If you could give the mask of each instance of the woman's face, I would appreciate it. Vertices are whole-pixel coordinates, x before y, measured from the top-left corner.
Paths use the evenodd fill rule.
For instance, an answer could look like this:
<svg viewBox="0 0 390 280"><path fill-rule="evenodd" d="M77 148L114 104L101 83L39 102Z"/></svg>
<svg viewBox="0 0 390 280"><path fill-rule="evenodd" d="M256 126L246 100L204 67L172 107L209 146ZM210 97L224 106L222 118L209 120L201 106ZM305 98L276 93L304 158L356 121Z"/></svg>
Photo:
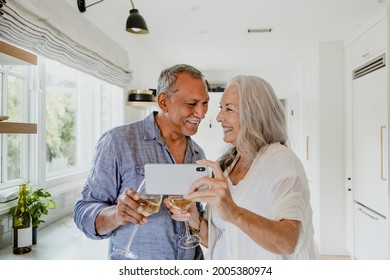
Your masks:
<svg viewBox="0 0 390 280"><path fill-rule="evenodd" d="M216 120L221 123L223 129L224 135L223 140L227 143L233 144L235 147L240 128L239 110L238 112L239 105L238 103L239 101L237 88L234 86L229 86L225 91L221 99L220 106L221 110L217 116Z"/></svg>

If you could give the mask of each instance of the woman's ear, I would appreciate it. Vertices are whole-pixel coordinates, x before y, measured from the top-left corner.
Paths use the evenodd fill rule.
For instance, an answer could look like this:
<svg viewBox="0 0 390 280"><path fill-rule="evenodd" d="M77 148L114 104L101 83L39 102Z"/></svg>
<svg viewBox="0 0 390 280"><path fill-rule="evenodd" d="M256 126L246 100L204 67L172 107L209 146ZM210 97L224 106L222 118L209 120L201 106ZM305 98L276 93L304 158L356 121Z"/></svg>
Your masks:
<svg viewBox="0 0 390 280"><path fill-rule="evenodd" d="M167 95L163 92L161 92L157 97L157 102L162 111L166 113L168 110L167 104L168 100L168 99Z"/></svg>

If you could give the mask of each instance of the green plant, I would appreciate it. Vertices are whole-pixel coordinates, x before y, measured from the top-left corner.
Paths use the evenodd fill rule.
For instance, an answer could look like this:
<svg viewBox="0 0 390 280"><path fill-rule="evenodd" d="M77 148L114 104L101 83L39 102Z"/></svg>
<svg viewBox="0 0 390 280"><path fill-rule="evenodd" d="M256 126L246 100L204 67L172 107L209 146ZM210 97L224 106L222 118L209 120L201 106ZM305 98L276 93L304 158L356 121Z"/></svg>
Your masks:
<svg viewBox="0 0 390 280"><path fill-rule="evenodd" d="M26 192L26 198L27 206L29 207L30 213L32 217L32 227L37 227L46 221L40 219L43 214L47 216L49 209L53 209L56 208L56 204L51 198L51 194L42 188L33 188L29 185L27 185ZM13 215L16 208L16 205L10 209L10 213Z"/></svg>

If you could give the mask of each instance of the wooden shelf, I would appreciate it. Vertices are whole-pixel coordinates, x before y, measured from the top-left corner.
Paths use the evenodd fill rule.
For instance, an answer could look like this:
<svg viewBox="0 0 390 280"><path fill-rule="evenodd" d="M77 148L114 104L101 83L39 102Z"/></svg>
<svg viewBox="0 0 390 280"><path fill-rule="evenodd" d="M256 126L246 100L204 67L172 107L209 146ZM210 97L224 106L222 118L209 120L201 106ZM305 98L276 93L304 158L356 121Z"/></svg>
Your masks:
<svg viewBox="0 0 390 280"><path fill-rule="evenodd" d="M0 133L15 134L36 134L37 132L37 124L29 123L25 123L7 122L0 122Z"/></svg>
<svg viewBox="0 0 390 280"><path fill-rule="evenodd" d="M141 109L149 107L158 107L157 102L152 102L136 101L129 101L128 103L127 101L127 106L140 108Z"/></svg>
<svg viewBox="0 0 390 280"><path fill-rule="evenodd" d="M0 64L3 65L37 65L37 55L36 55L24 50L9 44L3 41L0 41Z"/></svg>

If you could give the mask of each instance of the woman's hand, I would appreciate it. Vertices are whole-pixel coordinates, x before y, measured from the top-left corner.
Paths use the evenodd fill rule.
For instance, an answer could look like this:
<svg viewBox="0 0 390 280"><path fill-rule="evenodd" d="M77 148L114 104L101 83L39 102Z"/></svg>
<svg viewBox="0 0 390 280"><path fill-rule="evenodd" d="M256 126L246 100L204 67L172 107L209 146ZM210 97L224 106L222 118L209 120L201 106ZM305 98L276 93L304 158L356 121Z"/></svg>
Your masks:
<svg viewBox="0 0 390 280"><path fill-rule="evenodd" d="M192 203L192 204L189 209L185 212L184 212L177 208L172 206L169 202L169 201L168 197L163 200L163 204L164 204L171 215L171 218L177 221L183 221L181 222L187 221L191 227L197 228L199 225L199 213L195 203Z"/></svg>
<svg viewBox="0 0 390 280"><path fill-rule="evenodd" d="M176 220L177 221L187 221L190 216L191 215L189 210L186 212L181 211L180 209L172 206L169 202L169 198L165 198L163 201L163 205L164 204L171 215L172 219ZM192 204L191 207L193 206Z"/></svg>
<svg viewBox="0 0 390 280"><path fill-rule="evenodd" d="M206 165L212 169L214 174L214 178L206 177L202 178L198 180L192 185L190 189L189 194L185 195L184 198L199 202L204 202L213 207L218 213L220 217L226 221L230 222L235 219L234 215L239 207L234 203L229 187L228 183L219 165L213 161L205 160L200 160L196 163ZM209 186L209 188L204 190L198 190L196 189L201 186Z"/></svg>

